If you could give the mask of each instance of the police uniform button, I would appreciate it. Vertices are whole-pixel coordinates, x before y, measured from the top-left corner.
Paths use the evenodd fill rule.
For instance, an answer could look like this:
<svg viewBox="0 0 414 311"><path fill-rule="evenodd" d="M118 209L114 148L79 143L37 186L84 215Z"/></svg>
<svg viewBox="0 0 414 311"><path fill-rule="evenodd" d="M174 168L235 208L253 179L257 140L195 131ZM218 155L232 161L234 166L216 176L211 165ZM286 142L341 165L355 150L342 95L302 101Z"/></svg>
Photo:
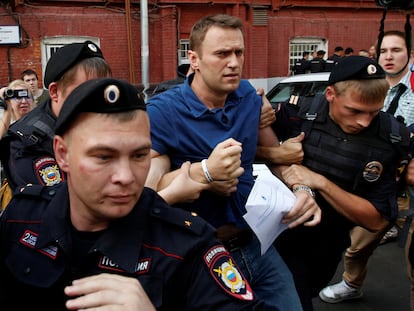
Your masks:
<svg viewBox="0 0 414 311"><path fill-rule="evenodd" d="M56 193L56 191L54 190L49 190L49 192L48 192L50 196L54 196Z"/></svg>
<svg viewBox="0 0 414 311"><path fill-rule="evenodd" d="M24 273L25 275L30 274L31 270L31 268L30 267L26 267L24 270Z"/></svg>
<svg viewBox="0 0 414 311"><path fill-rule="evenodd" d="M153 213L158 214L162 211L158 208L153 208Z"/></svg>

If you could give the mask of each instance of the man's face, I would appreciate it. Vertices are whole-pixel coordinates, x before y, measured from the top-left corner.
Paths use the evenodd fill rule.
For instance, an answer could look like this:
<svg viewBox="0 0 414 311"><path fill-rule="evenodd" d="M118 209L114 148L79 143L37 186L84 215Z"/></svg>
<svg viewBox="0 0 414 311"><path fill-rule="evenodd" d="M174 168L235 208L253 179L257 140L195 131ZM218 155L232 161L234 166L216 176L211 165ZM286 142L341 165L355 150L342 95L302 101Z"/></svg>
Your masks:
<svg viewBox="0 0 414 311"><path fill-rule="evenodd" d="M38 88L38 81L35 75L33 74L29 75L25 75L23 78L23 81L30 85L32 92L36 91Z"/></svg>
<svg viewBox="0 0 414 311"><path fill-rule="evenodd" d="M130 120L116 119L107 114L91 113L85 113L76 120L62 140L60 136L55 137L54 145L56 157L59 165L67 174L70 196L72 221L78 230L80 221L82 229L86 230L85 226L95 226L95 230L104 228L108 221L124 216L132 210L143 190L144 184L150 165L150 155L151 145L148 115L143 111L138 111L137 115Z"/></svg>
<svg viewBox="0 0 414 311"><path fill-rule="evenodd" d="M219 95L228 94L237 89L239 85L242 74L244 59L244 41L242 32L237 29L224 28L213 26L207 32L199 52L192 51L190 54L190 61L195 64L195 68L198 72L196 74L200 80L205 91Z"/></svg>
<svg viewBox="0 0 414 311"><path fill-rule="evenodd" d="M394 35L390 35L384 37L382 41L379 58L378 62L387 74L395 74L399 72L407 65L408 57L406 44L404 39L398 36ZM406 70L402 73L402 74L406 74Z"/></svg>
<svg viewBox="0 0 414 311"><path fill-rule="evenodd" d="M329 103L329 111L330 116L340 127L346 134L357 134L369 126L373 119L376 117L383 107L383 101L374 102L369 104L361 102L355 94L350 90L345 91L343 95L337 95L333 87L329 85L326 90L326 97Z"/></svg>

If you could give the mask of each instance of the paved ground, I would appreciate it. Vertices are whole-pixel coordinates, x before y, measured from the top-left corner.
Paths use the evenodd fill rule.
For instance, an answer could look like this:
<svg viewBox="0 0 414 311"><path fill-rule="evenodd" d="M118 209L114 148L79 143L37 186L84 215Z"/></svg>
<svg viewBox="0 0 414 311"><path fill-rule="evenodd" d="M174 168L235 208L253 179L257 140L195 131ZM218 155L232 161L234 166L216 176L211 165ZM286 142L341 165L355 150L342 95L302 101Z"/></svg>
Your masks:
<svg viewBox="0 0 414 311"><path fill-rule="evenodd" d="M398 242L391 242L377 248L370 260L368 274L363 289L364 296L360 299L336 304L330 304L322 302L319 298L314 298L314 311L410 311L409 300L409 283L406 272L406 268L404 256L404 249L398 246ZM343 269L342 262L338 268L337 273L331 283L335 283L340 280Z"/></svg>

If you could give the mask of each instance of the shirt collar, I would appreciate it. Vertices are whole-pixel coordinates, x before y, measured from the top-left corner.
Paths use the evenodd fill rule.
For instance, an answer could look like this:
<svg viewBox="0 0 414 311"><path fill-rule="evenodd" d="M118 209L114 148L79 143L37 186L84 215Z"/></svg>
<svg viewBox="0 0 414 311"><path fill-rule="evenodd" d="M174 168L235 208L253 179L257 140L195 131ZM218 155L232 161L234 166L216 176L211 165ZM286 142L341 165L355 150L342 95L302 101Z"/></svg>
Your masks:
<svg viewBox="0 0 414 311"><path fill-rule="evenodd" d="M115 221L111 225L92 247L105 255L115 262L123 269L131 273L135 271L139 256L146 225L150 222L148 220L149 214L148 210L151 204L144 188L140 199L130 214L125 217ZM36 243L36 248L42 248L52 244L57 243L65 253L70 253L72 248L72 242L70 234L71 224L69 218L69 196L66 182L64 182L58 188L55 196L48 205L42 220L43 224L50 224L47 226L42 226L39 235L38 243Z"/></svg>
<svg viewBox="0 0 414 311"><path fill-rule="evenodd" d="M209 110L205 105L205 104L201 102L197 96L193 91L191 87L192 82L195 74L192 72L181 86L181 90L183 95L183 98L185 102L189 109L195 117L199 117L204 114ZM224 108L228 105L236 103L240 103L245 95L240 86L236 90L230 93L227 97ZM214 109L211 111L217 110L222 108ZM188 102L192 103L190 104L192 105L187 105Z"/></svg>

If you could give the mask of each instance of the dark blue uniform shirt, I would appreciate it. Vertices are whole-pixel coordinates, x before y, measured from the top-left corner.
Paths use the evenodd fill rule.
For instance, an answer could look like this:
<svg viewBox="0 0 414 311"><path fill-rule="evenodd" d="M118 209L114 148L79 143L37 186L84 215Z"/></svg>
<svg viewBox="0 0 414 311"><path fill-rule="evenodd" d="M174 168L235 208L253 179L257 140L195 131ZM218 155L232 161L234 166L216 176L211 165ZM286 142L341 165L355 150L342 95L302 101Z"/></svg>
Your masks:
<svg viewBox="0 0 414 311"><path fill-rule="evenodd" d="M340 128L329 116L329 104L323 96L316 109L311 111L313 98L300 97L298 106L284 103L273 127L281 140L298 135L302 131L306 132L303 142L304 157L302 164L312 170L324 176L344 190L359 196L367 200L387 219L391 221L397 217L398 210L397 201L397 170L402 160L407 159L410 142L409 130L390 115L382 112L373 120L368 128L355 135L346 134ZM296 286L301 297L315 297L321 289L327 285L334 275L343 253L350 242L350 236L349 231L355 224L341 214L320 195L316 192L316 201L322 210L322 216L321 223L313 227L300 226L283 232L276 240L275 245L294 275ZM306 113L314 114L317 118L313 121L306 120ZM393 144L389 137L401 137L401 142Z"/></svg>
<svg viewBox="0 0 414 311"><path fill-rule="evenodd" d="M152 302L158 310L259 310L261 304L255 300L250 286L238 270L228 252L215 238L215 230L201 218L191 213L170 207L152 190L145 188L137 204L130 214L113 222L108 229L102 232L78 232L72 227L69 215L69 202L66 182L57 187L41 187L37 185L23 188L15 196L0 218L0 301L16 310L65 310L64 305L66 299L63 288L75 279L101 273L115 273L135 278L139 280Z"/></svg>

